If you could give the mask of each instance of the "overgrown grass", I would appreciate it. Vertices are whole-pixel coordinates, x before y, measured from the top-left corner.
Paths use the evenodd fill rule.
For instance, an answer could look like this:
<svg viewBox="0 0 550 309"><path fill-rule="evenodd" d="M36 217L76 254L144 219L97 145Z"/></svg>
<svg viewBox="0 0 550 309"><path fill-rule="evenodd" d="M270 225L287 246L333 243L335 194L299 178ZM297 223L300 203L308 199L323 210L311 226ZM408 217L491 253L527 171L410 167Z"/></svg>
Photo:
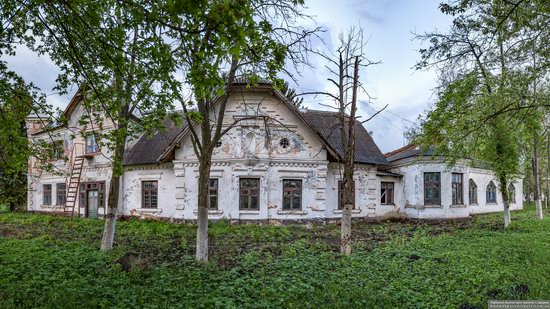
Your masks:
<svg viewBox="0 0 550 309"><path fill-rule="evenodd" d="M502 229L501 214L475 217L471 222L435 224L404 223L358 224L354 226L354 252L349 258L338 255L339 226L282 226L231 225L224 221L210 226L211 263L198 264L193 261L195 226L131 220L118 223L115 249L108 253L98 252L103 220L70 219L52 216L8 213L0 214L0 307L121 307L235 307L275 308L284 307L486 307L488 299L550 299L550 219L536 222L533 208L513 214L513 227L507 230ZM134 256L131 271L126 269L123 256Z"/></svg>

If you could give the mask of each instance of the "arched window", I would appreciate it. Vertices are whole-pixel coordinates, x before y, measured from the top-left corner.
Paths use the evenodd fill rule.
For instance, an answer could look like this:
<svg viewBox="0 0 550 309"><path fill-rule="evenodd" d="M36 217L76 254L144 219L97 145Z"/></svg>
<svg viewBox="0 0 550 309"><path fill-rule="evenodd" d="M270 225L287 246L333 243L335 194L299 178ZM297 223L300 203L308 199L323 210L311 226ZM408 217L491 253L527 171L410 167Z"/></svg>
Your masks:
<svg viewBox="0 0 550 309"><path fill-rule="evenodd" d="M516 190L514 185L512 184L511 183L508 187L508 191L509 199L510 203L516 203Z"/></svg>
<svg viewBox="0 0 550 309"><path fill-rule="evenodd" d="M477 196L477 189L478 189L476 184L471 178L469 181L469 203L472 204L476 204L478 203Z"/></svg>
<svg viewBox="0 0 550 309"><path fill-rule="evenodd" d="M495 203L497 202L496 195L496 187L493 181L490 181L486 189L486 203Z"/></svg>

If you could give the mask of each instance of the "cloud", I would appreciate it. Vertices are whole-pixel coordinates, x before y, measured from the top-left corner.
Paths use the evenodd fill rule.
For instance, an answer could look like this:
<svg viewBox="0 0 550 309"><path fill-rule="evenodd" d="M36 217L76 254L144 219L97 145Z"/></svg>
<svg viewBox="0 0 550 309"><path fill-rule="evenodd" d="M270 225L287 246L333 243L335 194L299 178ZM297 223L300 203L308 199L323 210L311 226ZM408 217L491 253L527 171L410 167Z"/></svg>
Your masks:
<svg viewBox="0 0 550 309"><path fill-rule="evenodd" d="M372 96L376 97L374 104L360 105L358 113L365 119L388 103L388 109L366 124L367 129L373 132L374 140L384 152L403 146L403 131L409 121L413 121L425 110L429 103L433 102L432 91L436 84L434 72L414 72L410 69L419 58L418 51L421 42L411 41L413 29L420 32L447 28L452 18L439 13L436 2L420 0L415 1L393 0L343 0L338 2L331 0L308 0L306 14L312 15L312 19L304 24L311 26L322 25L327 31L320 34L322 40L313 40L313 47L329 51L334 49L339 34L353 25L361 25L370 39L367 45L367 56L372 60L383 62L379 65L370 67L361 73L366 88ZM16 57L4 57L10 68L24 77L28 81L32 81L48 95L48 102L63 109L69 101L72 94L60 96L52 92L58 72L56 65L46 56L39 57L28 49L20 48ZM323 67L325 62L318 57L310 56L312 67L300 68L301 76L297 75L299 84L290 83L298 93L305 92L331 90L330 85L327 81L327 72ZM329 109L321 105L332 101L323 96L309 96L304 99L306 107L320 109ZM287 65L287 69L296 73L293 68ZM366 101L364 94L360 99Z"/></svg>
<svg viewBox="0 0 550 309"><path fill-rule="evenodd" d="M32 83L37 87L47 96L47 103L53 105L54 107L63 109L68 103L74 92L74 90L70 93L66 95L59 95L54 89L56 83L56 79L60 71L53 61L46 55L39 55L36 53L23 46L18 46L16 50L16 56L6 56L1 58L7 62L8 68L23 77L26 82Z"/></svg>

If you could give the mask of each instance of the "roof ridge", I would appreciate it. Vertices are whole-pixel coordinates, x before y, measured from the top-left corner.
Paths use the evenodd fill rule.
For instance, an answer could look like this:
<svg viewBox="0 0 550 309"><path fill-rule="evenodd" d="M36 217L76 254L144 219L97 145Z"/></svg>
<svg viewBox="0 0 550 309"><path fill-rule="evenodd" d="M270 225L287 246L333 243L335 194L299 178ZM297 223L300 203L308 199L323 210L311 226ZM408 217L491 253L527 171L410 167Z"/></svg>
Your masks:
<svg viewBox="0 0 550 309"><path fill-rule="evenodd" d="M386 153L383 155L387 158L394 155L406 150L412 147L413 147L417 146L413 143L411 143L402 147Z"/></svg>

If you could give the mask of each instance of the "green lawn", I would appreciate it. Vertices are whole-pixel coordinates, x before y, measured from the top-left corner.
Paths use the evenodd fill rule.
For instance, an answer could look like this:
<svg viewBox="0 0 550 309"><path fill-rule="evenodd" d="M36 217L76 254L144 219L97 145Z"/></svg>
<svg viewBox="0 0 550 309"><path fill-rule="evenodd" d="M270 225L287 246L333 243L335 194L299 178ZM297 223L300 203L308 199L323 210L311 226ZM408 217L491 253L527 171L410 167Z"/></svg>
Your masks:
<svg viewBox="0 0 550 309"><path fill-rule="evenodd" d="M193 262L194 240L194 226L188 225L130 220L117 223L116 249L109 253L98 252L103 221L65 218L43 215L0 213L0 308L27 307L69 308L74 307L222 307L293 308L316 307L458 307L465 308L486 307L488 299L550 299L550 217L541 222L535 220L534 209L513 213L513 227L508 230L501 229L501 214L479 216L469 222L433 225L409 223L355 224L354 253L349 258L338 255L338 226L276 226L231 225L223 221L210 226L211 263L200 265ZM134 256L133 268L127 272L120 262L125 254Z"/></svg>

